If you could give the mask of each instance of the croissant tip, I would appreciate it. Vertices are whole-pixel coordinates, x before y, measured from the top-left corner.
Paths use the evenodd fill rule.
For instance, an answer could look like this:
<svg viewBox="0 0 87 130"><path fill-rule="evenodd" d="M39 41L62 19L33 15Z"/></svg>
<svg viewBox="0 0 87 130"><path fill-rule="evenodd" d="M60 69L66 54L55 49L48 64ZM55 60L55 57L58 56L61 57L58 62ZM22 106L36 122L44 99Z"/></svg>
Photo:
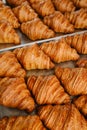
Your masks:
<svg viewBox="0 0 87 130"><path fill-rule="evenodd" d="M62 68L58 66L58 67L55 68L55 73L58 79L59 78L60 80L63 70L63 68Z"/></svg>

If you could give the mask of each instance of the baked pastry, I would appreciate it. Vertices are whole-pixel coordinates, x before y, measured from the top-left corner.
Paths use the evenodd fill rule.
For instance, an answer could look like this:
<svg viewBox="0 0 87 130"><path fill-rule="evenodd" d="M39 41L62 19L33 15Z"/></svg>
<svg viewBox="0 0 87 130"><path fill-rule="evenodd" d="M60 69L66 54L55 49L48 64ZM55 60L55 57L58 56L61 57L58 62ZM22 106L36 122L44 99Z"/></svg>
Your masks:
<svg viewBox="0 0 87 130"><path fill-rule="evenodd" d="M15 56L12 52L8 51L9 52L0 53L0 77L25 77L26 76L26 72L25 71L18 62Z"/></svg>
<svg viewBox="0 0 87 130"><path fill-rule="evenodd" d="M0 78L0 104L7 107L13 108L17 108L21 110L28 110L26 111L31 112L35 107L34 101L33 98L32 98L30 93L28 89L27 88L27 87L23 78L12 78L7 77L3 78Z"/></svg>
<svg viewBox="0 0 87 130"><path fill-rule="evenodd" d="M80 57L79 56L76 51L76 50L71 48L66 42L64 39L62 39L58 41L53 41L46 43L41 44L40 48L51 58L51 60L57 63L58 63L71 60L76 60Z"/></svg>
<svg viewBox="0 0 87 130"><path fill-rule="evenodd" d="M40 117L40 118L48 129L53 130L87 130L87 121L85 119L80 113L77 109L73 104L67 104L65 105L57 105L53 106L51 105L43 106L39 108L38 113Z"/></svg>
<svg viewBox="0 0 87 130"><path fill-rule="evenodd" d="M10 7L6 6L5 6L1 8L0 9L0 21L3 20L5 20L9 22L14 28L18 28L20 25L18 22L18 20L15 16Z"/></svg>
<svg viewBox="0 0 87 130"><path fill-rule="evenodd" d="M87 94L87 69L83 68L64 68L58 67L55 69L55 73L58 78L58 80L59 78L61 82L64 86L64 87L69 94L74 96L79 95Z"/></svg>
<svg viewBox="0 0 87 130"><path fill-rule="evenodd" d="M87 58L83 58L85 59L79 59L76 64L76 66L80 67L87 68Z"/></svg>
<svg viewBox="0 0 87 130"><path fill-rule="evenodd" d="M72 47L76 49L78 53L83 54L87 54L87 33L82 33L84 34L77 34L73 36L69 36L65 37L65 39L67 43L68 44Z"/></svg>
<svg viewBox="0 0 87 130"><path fill-rule="evenodd" d="M81 8L87 8L87 0L72 0L76 7Z"/></svg>
<svg viewBox="0 0 87 130"><path fill-rule="evenodd" d="M67 12L65 13L65 17L73 24L76 29L87 29L87 14L85 10L83 9L82 9L75 11L71 12Z"/></svg>
<svg viewBox="0 0 87 130"><path fill-rule="evenodd" d="M42 105L43 104L59 104L68 103L70 102L70 98L68 94L64 91L63 87L61 86L59 81L55 75L50 75L48 76L30 76L28 79L27 85L29 90L31 91L34 96L37 103L38 104Z"/></svg>
<svg viewBox="0 0 87 130"><path fill-rule="evenodd" d="M8 4L14 7L21 5L23 2L28 1L26 0L6 0Z"/></svg>
<svg viewBox="0 0 87 130"><path fill-rule="evenodd" d="M83 95L79 97L74 101L74 103L79 110L86 116L87 116L87 95Z"/></svg>
<svg viewBox="0 0 87 130"><path fill-rule="evenodd" d="M5 117L1 119L0 120L0 126L1 130L7 130L5 129L10 130L46 130L42 123L37 115L32 116L28 115L29 116L21 116L15 117L17 116L11 117Z"/></svg>
<svg viewBox="0 0 87 130"><path fill-rule="evenodd" d="M39 2L36 0L36 2L30 5L32 5L32 6L39 15L43 17L54 13L55 11L55 9L51 0L40 0Z"/></svg>
<svg viewBox="0 0 87 130"><path fill-rule="evenodd" d="M21 42L20 38L17 32L16 32L11 24L4 20L1 20L0 23L0 43L7 43L20 44Z"/></svg>
<svg viewBox="0 0 87 130"><path fill-rule="evenodd" d="M25 2L24 2L20 5L14 8L13 7L13 11L16 16L21 23L24 22L26 22L31 20L37 17L38 17L37 13L35 13L35 12L31 7L27 1Z"/></svg>
<svg viewBox="0 0 87 130"><path fill-rule="evenodd" d="M38 45L39 44L34 44L34 45L27 47L21 48L14 50L14 53L19 61L23 66L26 70L39 69L51 69L55 66L54 65L51 61L49 57L42 51Z"/></svg>
<svg viewBox="0 0 87 130"><path fill-rule="evenodd" d="M58 11L54 11L56 12L48 16L45 16L44 19L44 23L55 31L55 32L68 33L74 32L74 26L71 24L70 23L68 20L69 19L65 19L67 18L60 12Z"/></svg>
<svg viewBox="0 0 87 130"><path fill-rule="evenodd" d="M75 7L72 1L68 0L52 0L53 4L54 4L55 8L63 13L67 12L71 12L75 10Z"/></svg>
<svg viewBox="0 0 87 130"><path fill-rule="evenodd" d="M26 36L32 40L45 39L47 39L55 36L55 33L44 24L39 18L35 18L34 20L27 22L21 24L21 31L26 35L28 35Z"/></svg>

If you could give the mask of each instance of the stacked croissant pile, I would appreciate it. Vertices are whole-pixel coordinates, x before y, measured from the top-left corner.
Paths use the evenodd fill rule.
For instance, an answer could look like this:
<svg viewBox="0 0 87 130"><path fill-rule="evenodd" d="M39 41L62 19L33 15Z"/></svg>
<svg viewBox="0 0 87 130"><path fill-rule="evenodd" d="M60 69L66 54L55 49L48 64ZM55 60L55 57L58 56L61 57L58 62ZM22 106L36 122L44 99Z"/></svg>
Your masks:
<svg viewBox="0 0 87 130"><path fill-rule="evenodd" d="M87 29L87 0L7 0L8 5L10 5L11 6L7 6L0 0L0 43L9 43L20 44L21 42L20 38L18 34L15 30L15 29L19 28L21 31L23 33L30 39L32 40L45 39L51 38L55 36L55 33L71 33L75 31L75 29Z"/></svg>
<svg viewBox="0 0 87 130"><path fill-rule="evenodd" d="M31 46L20 48L10 51L4 52L0 54L0 105L11 108L16 108L21 110L25 110L30 113L36 109L36 113L33 115L28 114L27 116L23 116L3 117L0 121L0 130L44 130L48 129L53 130L87 130L87 37L87 33L83 33L72 36L68 36L57 41L49 41L51 42L40 44L42 45L35 44ZM47 69L48 70L53 69L55 74L47 75L37 75L39 76L33 75L27 76L27 71L34 70L36 69L41 70ZM70 61L74 62L77 67L73 68L63 68L55 65L66 61ZM79 54L86 55L86 59L81 59Z"/></svg>

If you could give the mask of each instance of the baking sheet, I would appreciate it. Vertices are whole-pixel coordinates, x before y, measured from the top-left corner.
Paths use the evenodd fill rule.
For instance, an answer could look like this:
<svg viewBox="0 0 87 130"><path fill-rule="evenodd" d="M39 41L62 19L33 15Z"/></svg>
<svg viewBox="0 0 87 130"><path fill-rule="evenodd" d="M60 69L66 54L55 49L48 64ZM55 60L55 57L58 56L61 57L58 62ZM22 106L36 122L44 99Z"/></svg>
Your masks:
<svg viewBox="0 0 87 130"><path fill-rule="evenodd" d="M6 44L0 44L0 52L11 50L21 47L28 46L33 44L36 43L40 44L47 41L56 40L60 39L60 38L72 35L79 34L86 32L87 32L87 30L80 30L76 31L77 32L71 34L61 35L60 34L53 38L42 40L34 41L34 42L30 40L24 35L19 31L18 32L21 38L21 45ZM26 111L22 111L17 109L9 108L5 107L0 105L0 118L4 117L5 116L16 116L23 115L34 114L35 112L35 111L31 113L27 113ZM41 75L49 75L54 74L54 70L32 70L27 72L27 77L30 75L38 75L36 76ZM75 66L75 62L70 61L68 62L67 62L56 64L56 66L67 67L74 68ZM87 55L81 55L81 57L87 57ZM3 0L4 2L6 1L4 0Z"/></svg>

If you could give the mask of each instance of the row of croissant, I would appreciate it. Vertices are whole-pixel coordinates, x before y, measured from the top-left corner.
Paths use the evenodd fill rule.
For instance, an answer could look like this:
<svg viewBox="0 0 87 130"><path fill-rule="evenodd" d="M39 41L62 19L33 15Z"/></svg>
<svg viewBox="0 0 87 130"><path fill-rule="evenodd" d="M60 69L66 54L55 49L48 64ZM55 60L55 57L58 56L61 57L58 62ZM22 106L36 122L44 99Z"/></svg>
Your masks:
<svg viewBox="0 0 87 130"><path fill-rule="evenodd" d="M83 33L81 34L77 34L72 36L68 36L58 40L59 41L52 41L45 43L40 44L42 45L37 44L33 44L33 45L27 47L19 48L15 49L12 53L11 51L5 52L0 54L0 76L11 76L15 77L16 76L20 76L25 77L26 75L25 69L26 70L43 69L51 69L55 67L55 64L53 63L59 63L67 61L75 61L79 59L80 57L79 53L80 54L87 54L87 33ZM82 64L84 64L83 61ZM21 66L22 64L22 68Z"/></svg>
<svg viewBox="0 0 87 130"><path fill-rule="evenodd" d="M32 112L35 108L35 102L39 105L37 111L38 109L38 117L37 115L31 116L27 116L9 117L5 117L1 119L0 120L0 128L2 128L2 130L6 130L8 127L8 130L12 129L13 130L24 130L22 129L26 128L29 130L45 130L45 128L43 124L48 128L51 130L80 130L87 130L87 121L83 115L78 111L80 110L86 117L87 115L87 69L83 68L63 68L57 67L55 70L56 77L55 75L43 76L29 76L26 84L24 78L20 77L10 78L12 77L6 77L0 78L0 105L1 105L12 108L17 108L21 110L27 110L27 112ZM71 101L70 95L75 96L81 95L76 99L75 98L72 102L74 103L71 103ZM33 99L30 93L31 92L33 96ZM61 80L62 86L60 83ZM18 71L17 69L16 74Z"/></svg>
<svg viewBox="0 0 87 130"><path fill-rule="evenodd" d="M72 1L68 0L60 1L59 2L54 0L54 1L52 4L52 1L50 0L27 0L18 0L20 1L14 0L7 0L8 4L12 6L15 8L13 8L11 10L10 6L6 6L1 0L0 3L0 43L9 43L20 44L21 42L21 40L19 36L15 30L13 29L15 28L19 28L29 39L34 40L43 39L47 39L55 36L55 32L64 33L71 33L75 31L75 29L87 29L87 12L86 8L87 6L87 2L84 0L80 4L78 1L77 5L81 5L81 7L85 7L85 9L83 8L75 11L74 12L75 8ZM65 8L66 10L64 14L63 14L60 12L61 10L56 11L53 4L54 3L55 3L55 6L58 5L60 9ZM42 17L42 21L40 18L38 17ZM68 9L69 7L69 11ZM15 7L14 6L17 6ZM70 12L71 11L73 12Z"/></svg>

